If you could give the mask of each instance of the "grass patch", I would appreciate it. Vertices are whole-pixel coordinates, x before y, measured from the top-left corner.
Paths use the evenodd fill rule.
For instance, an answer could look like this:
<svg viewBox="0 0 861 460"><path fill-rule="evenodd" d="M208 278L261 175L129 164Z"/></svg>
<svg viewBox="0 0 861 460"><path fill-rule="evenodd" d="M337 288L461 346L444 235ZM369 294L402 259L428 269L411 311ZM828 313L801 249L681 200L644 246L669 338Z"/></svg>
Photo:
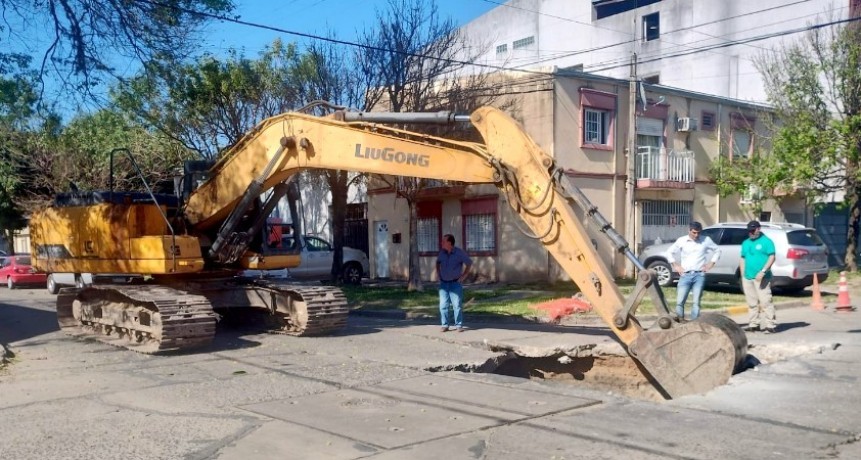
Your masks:
<svg viewBox="0 0 861 460"><path fill-rule="evenodd" d="M466 313L473 315L520 317L544 316L545 312L533 309L531 305L570 296L579 291L573 283L557 283L555 284L536 284L488 286L466 286L464 292ZM438 292L435 285L427 285L424 291L407 291L406 287L386 287L342 286L351 309L362 310L403 310L415 315L422 315L438 316ZM733 306L742 306L746 304L744 295L738 290L727 287L706 287L701 300L701 310L713 310ZM670 310L674 310L677 292L675 287L662 288ZM657 311L647 295L638 309L639 314L653 314ZM809 294L805 293L790 295L774 294L774 303L806 298ZM626 299L634 289L633 281L619 279L618 284L622 294ZM689 295L685 310L690 311L692 299Z"/></svg>

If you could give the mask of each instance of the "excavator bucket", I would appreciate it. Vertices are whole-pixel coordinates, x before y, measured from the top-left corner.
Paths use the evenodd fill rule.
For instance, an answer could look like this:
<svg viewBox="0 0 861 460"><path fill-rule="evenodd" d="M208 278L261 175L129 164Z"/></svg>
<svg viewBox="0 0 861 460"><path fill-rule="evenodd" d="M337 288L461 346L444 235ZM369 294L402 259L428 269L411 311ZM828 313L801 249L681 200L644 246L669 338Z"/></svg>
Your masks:
<svg viewBox="0 0 861 460"><path fill-rule="evenodd" d="M743 365L747 352L747 339L745 334L733 320L725 316L716 314L707 314L694 321L683 323L666 330L643 331L639 337L629 345L629 352L645 369L652 377L668 398L675 398L690 394L704 393L726 383L734 372L740 370Z"/></svg>

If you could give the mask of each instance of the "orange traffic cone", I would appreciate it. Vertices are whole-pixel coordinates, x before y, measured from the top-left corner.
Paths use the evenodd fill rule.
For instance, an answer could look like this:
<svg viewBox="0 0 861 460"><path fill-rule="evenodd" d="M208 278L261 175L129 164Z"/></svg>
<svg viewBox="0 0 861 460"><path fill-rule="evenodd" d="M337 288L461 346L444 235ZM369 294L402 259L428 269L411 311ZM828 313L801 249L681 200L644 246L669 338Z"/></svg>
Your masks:
<svg viewBox="0 0 861 460"><path fill-rule="evenodd" d="M822 298L818 280L818 274L814 273L813 283L812 288L812 299L811 308L818 311L823 311L825 308Z"/></svg>
<svg viewBox="0 0 861 460"><path fill-rule="evenodd" d="M855 309L852 305L849 296L848 287L846 277L846 272L844 271L840 273L840 278L838 288L838 295L836 307L837 311L847 312L852 311Z"/></svg>

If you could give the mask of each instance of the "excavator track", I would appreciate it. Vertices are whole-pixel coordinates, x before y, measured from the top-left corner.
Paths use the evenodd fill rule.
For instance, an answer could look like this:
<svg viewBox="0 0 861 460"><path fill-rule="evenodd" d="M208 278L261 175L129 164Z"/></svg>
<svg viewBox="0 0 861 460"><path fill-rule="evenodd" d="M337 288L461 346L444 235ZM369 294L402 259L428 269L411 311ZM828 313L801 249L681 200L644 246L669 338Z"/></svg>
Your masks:
<svg viewBox="0 0 861 460"><path fill-rule="evenodd" d="M331 334L345 327L349 312L347 300L342 291L336 287L299 284L254 280L251 288L259 294L261 290L269 294L271 300L270 309L275 305L273 317L275 324L268 332L298 336L319 336Z"/></svg>
<svg viewBox="0 0 861 460"><path fill-rule="evenodd" d="M208 300L203 296L164 286L91 285L83 289L62 289L57 298L57 311L58 323L63 331L74 336L94 338L105 343L143 353L155 353L184 350L209 345L215 333L216 317Z"/></svg>

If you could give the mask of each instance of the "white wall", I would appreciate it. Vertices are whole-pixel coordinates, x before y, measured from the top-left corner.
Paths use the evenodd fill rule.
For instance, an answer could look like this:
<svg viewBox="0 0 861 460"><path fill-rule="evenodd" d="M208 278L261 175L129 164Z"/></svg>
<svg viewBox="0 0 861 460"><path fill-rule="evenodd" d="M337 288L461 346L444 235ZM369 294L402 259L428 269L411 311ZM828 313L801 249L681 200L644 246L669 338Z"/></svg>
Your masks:
<svg viewBox="0 0 861 460"><path fill-rule="evenodd" d="M599 20L592 21L592 2L563 0L511 0L462 27L467 37L478 37L490 41L489 51L480 62L493 65L520 68L554 65L561 69L582 64L584 71L619 78L629 78L631 53L637 52L639 59L638 73L641 77L660 74L660 84L724 97L762 102L766 99L760 77L754 66L755 57L786 42L802 39L802 33L704 51L696 49L769 34L848 17L850 0L812 0L800 3L790 0L667 0ZM660 12L661 39L648 42L632 39L641 35L641 17L656 12ZM512 41L534 34L536 41L534 48L512 53ZM496 57L496 44L508 43L509 55ZM686 54L678 57L668 57L675 54Z"/></svg>

